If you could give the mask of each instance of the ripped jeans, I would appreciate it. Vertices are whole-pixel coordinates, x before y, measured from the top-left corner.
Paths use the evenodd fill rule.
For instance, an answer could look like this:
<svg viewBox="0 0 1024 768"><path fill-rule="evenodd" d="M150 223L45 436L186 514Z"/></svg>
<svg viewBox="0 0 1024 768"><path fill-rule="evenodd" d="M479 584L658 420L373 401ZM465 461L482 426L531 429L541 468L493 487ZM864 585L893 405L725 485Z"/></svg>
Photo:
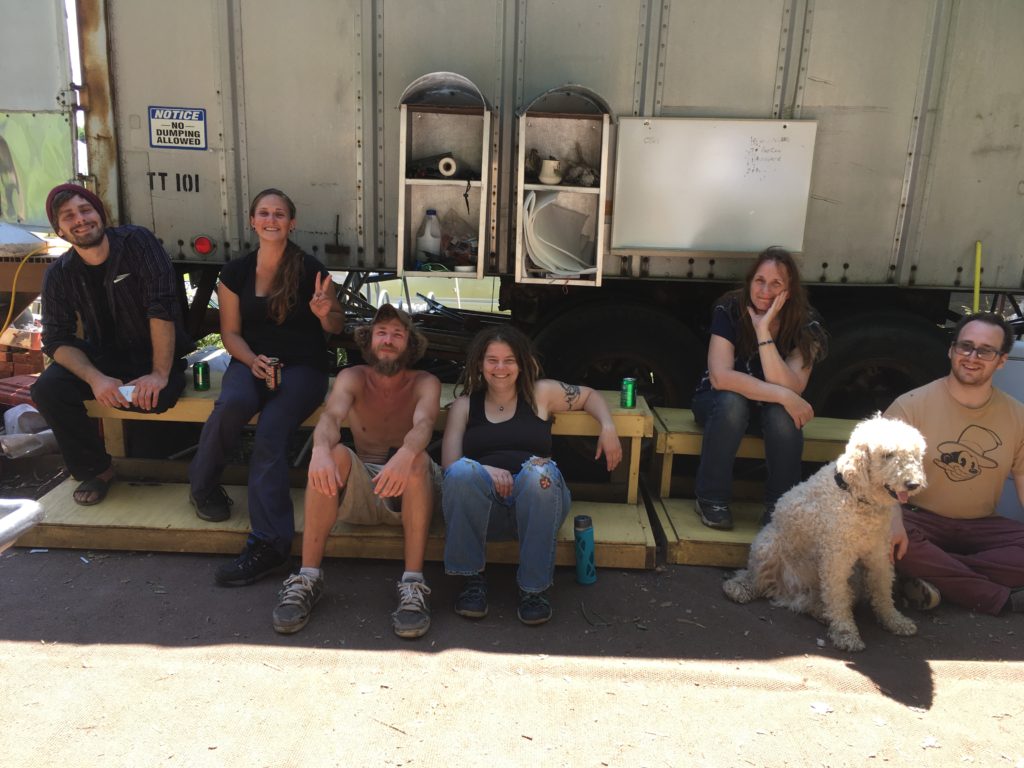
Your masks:
<svg viewBox="0 0 1024 768"><path fill-rule="evenodd" d="M525 461L514 477L512 495L506 498L498 496L487 471L476 461L463 457L449 466L444 475L442 490L442 505L446 527L444 560L446 574L470 576L483 571L486 560L486 542L518 539L520 543L517 582L522 591L533 593L543 592L553 584L557 533L569 511L570 493L554 461L534 457Z"/></svg>

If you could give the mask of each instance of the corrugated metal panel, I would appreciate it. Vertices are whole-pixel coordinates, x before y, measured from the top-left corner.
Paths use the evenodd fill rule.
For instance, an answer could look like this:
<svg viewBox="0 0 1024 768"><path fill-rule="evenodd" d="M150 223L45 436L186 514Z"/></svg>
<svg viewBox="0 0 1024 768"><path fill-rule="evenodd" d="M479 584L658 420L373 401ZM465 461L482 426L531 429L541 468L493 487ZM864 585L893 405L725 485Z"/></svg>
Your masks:
<svg viewBox="0 0 1024 768"><path fill-rule="evenodd" d="M360 116L357 106L362 85L356 78L360 53L359 1L291 3L286 14L277 0L245 0L240 4L241 56L244 85L243 101L247 190L242 196L244 202L266 187L279 187L293 198L298 210L295 239L309 249L315 244L320 248L336 239L356 251L358 217L357 163L360 158L356 126ZM327 261L344 260L331 254Z"/></svg>
<svg viewBox="0 0 1024 768"><path fill-rule="evenodd" d="M205 0L182 0L173 4L108 0L110 32L112 39L110 67L115 84L115 119L120 149L125 220L152 227L172 256L191 255L188 244L196 233L206 233L223 243L229 237L222 205L222 186L226 183L223 160L225 149L222 103L230 103L233 95L222 79L220 55L226 42L226 9ZM206 109L207 150L150 148L149 110L151 106ZM222 259L223 250L213 255Z"/></svg>
<svg viewBox="0 0 1024 768"><path fill-rule="evenodd" d="M938 96L939 106L927 177L927 186L913 257L918 285L949 285L959 278L965 286L972 283L975 239L983 242L984 287L1024 288L1024 74L1024 3L1014 0L957 3L950 27L947 73Z"/></svg>
<svg viewBox="0 0 1024 768"><path fill-rule="evenodd" d="M635 66L638 59L643 60L643 54L638 48L636 29L646 16L643 2L636 0L596 3L591 0L530 0L525 4L525 50L523 70L523 104L552 88L568 83L580 84L596 92L607 101L613 114L632 114L635 88Z"/></svg>
<svg viewBox="0 0 1024 768"><path fill-rule="evenodd" d="M772 116L780 37L788 36L788 19L784 13L787 3L783 0L719 0L712 2L672 2L669 16L667 43L663 50L664 86L660 94L660 103L655 103L655 115L670 116L767 118Z"/></svg>
<svg viewBox="0 0 1024 768"><path fill-rule="evenodd" d="M805 243L806 274L825 275L828 283L843 278L850 282L884 283L892 276L893 243L908 160L908 142L915 128L914 99L923 82L922 55L935 3L931 0L908 0L896 4L886 0L865 0L855 3L817 0L813 7L813 29L800 117L818 119L819 125Z"/></svg>

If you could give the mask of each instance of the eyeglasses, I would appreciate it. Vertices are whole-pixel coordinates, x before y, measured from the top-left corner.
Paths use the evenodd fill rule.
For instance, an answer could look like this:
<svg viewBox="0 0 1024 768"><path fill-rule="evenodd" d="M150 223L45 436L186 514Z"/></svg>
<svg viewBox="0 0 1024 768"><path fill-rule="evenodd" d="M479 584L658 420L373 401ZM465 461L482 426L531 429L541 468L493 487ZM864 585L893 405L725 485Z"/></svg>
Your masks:
<svg viewBox="0 0 1024 768"><path fill-rule="evenodd" d="M999 355L1000 351L994 348L986 346L976 347L973 343L965 341L959 341L953 343L952 347L958 355L969 358L973 353L980 361L991 361L996 359Z"/></svg>

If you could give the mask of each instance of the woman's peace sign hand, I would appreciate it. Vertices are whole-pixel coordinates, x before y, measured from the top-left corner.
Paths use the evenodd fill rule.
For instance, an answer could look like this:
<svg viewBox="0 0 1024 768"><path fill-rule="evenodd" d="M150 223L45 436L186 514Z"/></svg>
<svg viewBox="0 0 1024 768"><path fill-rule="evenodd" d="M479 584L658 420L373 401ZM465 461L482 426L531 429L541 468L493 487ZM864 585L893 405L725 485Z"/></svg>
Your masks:
<svg viewBox="0 0 1024 768"><path fill-rule="evenodd" d="M334 289L332 278L329 274L323 275L321 280L321 276L319 273L315 275L315 286L313 296L309 303L310 309L315 316L322 320L326 318L330 312L332 307L332 293Z"/></svg>

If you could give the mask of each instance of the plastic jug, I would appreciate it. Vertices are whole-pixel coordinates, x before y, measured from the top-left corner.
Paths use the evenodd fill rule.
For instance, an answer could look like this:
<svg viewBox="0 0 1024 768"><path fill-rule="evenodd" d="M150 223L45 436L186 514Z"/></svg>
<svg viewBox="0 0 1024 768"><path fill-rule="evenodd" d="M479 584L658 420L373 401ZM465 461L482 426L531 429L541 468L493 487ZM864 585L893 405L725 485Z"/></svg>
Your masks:
<svg viewBox="0 0 1024 768"><path fill-rule="evenodd" d="M419 264L435 261L439 258L441 249L441 229L436 210L432 208L426 210L426 214L421 225L416 242L415 262Z"/></svg>

